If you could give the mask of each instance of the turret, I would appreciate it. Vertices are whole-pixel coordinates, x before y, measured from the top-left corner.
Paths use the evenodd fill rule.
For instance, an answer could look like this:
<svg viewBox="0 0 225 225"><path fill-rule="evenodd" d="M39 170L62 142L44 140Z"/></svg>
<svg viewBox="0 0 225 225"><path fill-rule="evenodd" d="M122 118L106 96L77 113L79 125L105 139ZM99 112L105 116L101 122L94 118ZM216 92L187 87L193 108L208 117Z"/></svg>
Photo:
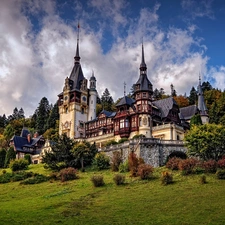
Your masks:
<svg viewBox="0 0 225 225"><path fill-rule="evenodd" d="M199 110L203 125L204 124L205 124L209 122L208 110L205 103L202 89L201 84L201 78L199 77L198 93L198 110Z"/></svg>
<svg viewBox="0 0 225 225"><path fill-rule="evenodd" d="M88 121L96 119L96 108L97 98L96 83L96 79L94 75L94 72L93 72L91 77L89 81L90 82L89 89L89 104L88 117Z"/></svg>

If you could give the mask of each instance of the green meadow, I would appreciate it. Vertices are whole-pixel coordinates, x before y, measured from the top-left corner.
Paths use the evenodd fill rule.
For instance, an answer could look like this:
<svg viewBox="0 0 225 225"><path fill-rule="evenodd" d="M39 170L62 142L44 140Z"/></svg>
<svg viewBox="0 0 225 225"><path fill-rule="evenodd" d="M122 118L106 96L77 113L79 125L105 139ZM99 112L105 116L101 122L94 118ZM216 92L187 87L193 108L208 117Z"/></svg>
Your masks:
<svg viewBox="0 0 225 225"><path fill-rule="evenodd" d="M174 183L169 185L163 186L160 180L161 172L167 168L156 168L154 174L154 179L144 181L139 178L131 178L127 172L125 185L116 186L113 180L114 173L109 170L101 171L95 171L79 172L79 179L72 181L65 182L57 181L48 181L43 183L31 185L21 185L20 182L12 182L4 184L0 184L0 224L4 225L9 224L36 224L86 224L94 225L97 224L107 225L116 224L130 224L134 225L139 224L164 224L178 225L205 224L225 224L225 180L218 180L215 175L210 174L206 174L207 184L201 184L200 179L200 175L193 175L183 176L178 172L173 172L173 177ZM101 187L94 187L89 179L96 174L100 174L104 176L105 185ZM44 169L42 165L30 165L28 171L31 171L47 175L52 172ZM3 170L0 170L1 175Z"/></svg>

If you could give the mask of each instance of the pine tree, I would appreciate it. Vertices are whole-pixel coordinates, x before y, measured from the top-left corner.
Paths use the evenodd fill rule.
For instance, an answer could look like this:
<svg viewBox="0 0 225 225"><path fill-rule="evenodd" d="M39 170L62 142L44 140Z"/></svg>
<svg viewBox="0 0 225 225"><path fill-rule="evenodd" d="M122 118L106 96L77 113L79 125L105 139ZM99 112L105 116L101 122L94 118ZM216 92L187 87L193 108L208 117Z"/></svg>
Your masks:
<svg viewBox="0 0 225 225"><path fill-rule="evenodd" d="M101 103L103 107L103 109L109 111L113 111L113 106L114 102L112 96L110 94L109 90L106 88L101 97Z"/></svg>
<svg viewBox="0 0 225 225"><path fill-rule="evenodd" d="M170 85L171 89L171 96L173 97L177 96L176 90L174 89L174 85L172 84Z"/></svg>
<svg viewBox="0 0 225 225"><path fill-rule="evenodd" d="M212 85L207 81L208 82L203 82L201 86L202 86L202 90L203 92L207 91L212 90Z"/></svg>
<svg viewBox="0 0 225 225"><path fill-rule="evenodd" d="M5 163L6 151L5 149L0 149L0 168L4 168Z"/></svg>
<svg viewBox="0 0 225 225"><path fill-rule="evenodd" d="M37 117L36 120L36 128L39 134L43 134L45 131L48 118L49 117L50 107L48 100L46 97L43 97L40 102L38 107L36 113L35 113Z"/></svg>
<svg viewBox="0 0 225 225"><path fill-rule="evenodd" d="M10 160L12 160L16 159L16 152L15 152L13 147L11 147L7 150L6 154L4 167L7 168L10 162Z"/></svg>
<svg viewBox="0 0 225 225"><path fill-rule="evenodd" d="M190 94L188 98L189 102L189 105L193 105L196 104L197 98L197 92L195 88L193 86L190 92Z"/></svg>
<svg viewBox="0 0 225 225"><path fill-rule="evenodd" d="M51 128L55 129L57 124L57 120L59 120L59 113L58 106L58 102L56 102L53 107L51 111L50 112L49 119L48 117L47 123L47 127L45 128L49 129Z"/></svg>

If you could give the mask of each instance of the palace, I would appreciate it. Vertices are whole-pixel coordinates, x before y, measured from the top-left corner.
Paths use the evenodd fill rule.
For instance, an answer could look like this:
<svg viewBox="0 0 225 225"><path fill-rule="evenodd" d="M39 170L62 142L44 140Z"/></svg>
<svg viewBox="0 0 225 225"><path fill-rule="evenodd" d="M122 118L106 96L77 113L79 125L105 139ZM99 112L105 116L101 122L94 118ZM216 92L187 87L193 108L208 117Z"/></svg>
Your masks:
<svg viewBox="0 0 225 225"><path fill-rule="evenodd" d="M76 54L74 58L74 65L70 76L65 79L65 83L63 88L63 92L58 95L59 101L59 112L60 116L59 125L59 134L66 133L69 138L76 139L85 139L90 142L94 142L100 147L104 146L106 142L113 140L118 141L122 138L132 139L134 136L141 135L147 138L155 138L163 140L183 140L185 131L189 128L189 123L192 116L199 113L203 123L207 123L209 119L201 87L201 80L199 80L198 91L198 106L194 105L182 108L179 108L172 96L161 100L153 100L153 87L147 76L147 68L144 55L144 47L142 43L141 56L140 73L134 86L134 98L124 96L116 106L116 112L103 111L96 117L96 104L97 100L96 79L93 73L90 78L88 88L88 82L83 73L80 61L79 48L79 38L77 41Z"/></svg>

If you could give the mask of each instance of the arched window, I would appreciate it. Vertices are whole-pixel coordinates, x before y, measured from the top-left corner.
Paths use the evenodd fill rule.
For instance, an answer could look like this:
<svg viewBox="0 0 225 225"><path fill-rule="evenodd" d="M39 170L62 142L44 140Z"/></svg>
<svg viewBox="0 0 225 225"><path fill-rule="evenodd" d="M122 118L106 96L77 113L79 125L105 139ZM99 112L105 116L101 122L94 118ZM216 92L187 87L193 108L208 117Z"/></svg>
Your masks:
<svg viewBox="0 0 225 225"><path fill-rule="evenodd" d="M142 120L143 119L139 118L139 126L142 126L141 122Z"/></svg>

